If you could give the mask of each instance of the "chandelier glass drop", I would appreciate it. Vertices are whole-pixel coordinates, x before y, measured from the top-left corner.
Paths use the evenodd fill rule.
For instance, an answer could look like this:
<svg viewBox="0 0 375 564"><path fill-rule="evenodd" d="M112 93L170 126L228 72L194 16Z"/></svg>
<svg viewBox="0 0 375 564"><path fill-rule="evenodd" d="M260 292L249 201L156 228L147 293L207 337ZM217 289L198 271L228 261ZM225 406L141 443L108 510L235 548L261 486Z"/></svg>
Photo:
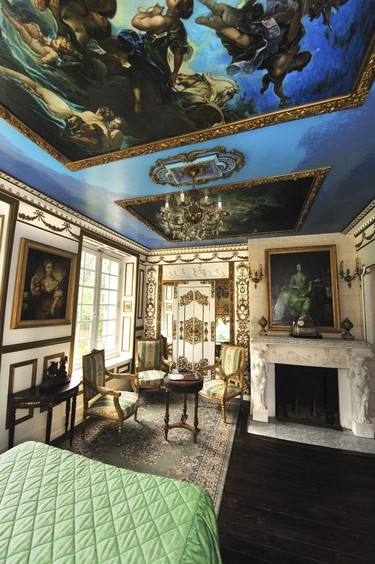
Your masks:
<svg viewBox="0 0 375 564"><path fill-rule="evenodd" d="M199 175L201 167L194 165L185 168L184 174L192 179L192 190L185 192L181 185L179 197L174 197L166 196L166 200L164 205L160 210L160 214L164 229L167 235L174 239L184 241L200 241L211 237L219 237L219 233L223 230L223 215L222 202L219 196L218 202L211 198L207 189L202 192L197 190L195 186L195 179Z"/></svg>

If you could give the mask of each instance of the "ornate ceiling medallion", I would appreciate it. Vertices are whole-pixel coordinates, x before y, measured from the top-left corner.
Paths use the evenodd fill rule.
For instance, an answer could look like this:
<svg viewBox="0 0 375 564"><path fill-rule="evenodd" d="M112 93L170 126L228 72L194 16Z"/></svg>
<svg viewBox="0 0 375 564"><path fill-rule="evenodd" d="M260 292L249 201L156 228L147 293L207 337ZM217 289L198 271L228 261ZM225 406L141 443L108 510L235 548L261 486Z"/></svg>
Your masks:
<svg viewBox="0 0 375 564"><path fill-rule="evenodd" d="M196 177L195 184L203 184L220 179L229 178L235 171L239 171L244 165L244 159L243 154L235 150L227 150L222 147L217 147L207 150L198 150L188 153L184 153L165 159L161 159L157 160L154 166L150 167L149 176L153 182L163 185L179 186L193 184L192 176L188 174L189 167L187 165L192 164L199 167L199 173Z"/></svg>

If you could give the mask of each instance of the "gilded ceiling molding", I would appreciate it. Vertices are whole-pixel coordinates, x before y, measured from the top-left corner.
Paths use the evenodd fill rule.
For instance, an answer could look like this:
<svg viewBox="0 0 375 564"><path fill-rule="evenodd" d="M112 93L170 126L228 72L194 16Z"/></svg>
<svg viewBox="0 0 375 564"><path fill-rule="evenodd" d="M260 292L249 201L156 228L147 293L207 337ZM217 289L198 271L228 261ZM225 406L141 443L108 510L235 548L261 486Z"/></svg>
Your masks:
<svg viewBox="0 0 375 564"><path fill-rule="evenodd" d="M244 262L236 265L236 340L236 344L245 347L245 393L250 395L249 364L249 345L250 341L249 326L249 319L250 315L249 304L249 264Z"/></svg>
<svg viewBox="0 0 375 564"><path fill-rule="evenodd" d="M343 234L347 234L365 218L368 213L375 209L375 198L368 206L363 209L361 213L354 218L341 232ZM353 233L356 238L363 230L367 228L367 222L362 225ZM372 222L371 219L370 217L370 222Z"/></svg>
<svg viewBox="0 0 375 564"><path fill-rule="evenodd" d="M161 249L150 251L146 260L146 263L150 265L165 264L187 263L200 262L210 262L215 260L227 262L232 261L239 261L248 260L248 243L243 243L235 246L228 245L201 247L198 253L196 248L177 249L167 249L163 250ZM174 258L165 258L170 257L174 255ZM189 257L184 256L189 254Z"/></svg>
<svg viewBox="0 0 375 564"><path fill-rule="evenodd" d="M301 204L299 212L295 214L292 224L283 225L273 228L272 222L259 229L253 225L238 230L238 221L233 224L230 213L223 217L223 226L219 236L209 235L206 240L218 238L224 239L257 237L267 235L292 234L300 230L324 180L332 167L321 167L321 168L259 178L206 188L208 195L220 196L224 201L236 196L236 194L242 194L242 198L247 198L264 186L274 190L277 185L290 184L308 180L309 184L304 200ZM160 194L120 200L115 200L115 203L147 227L170 243L179 242L183 240L177 236L175 237L169 229L165 227L163 219L163 211L166 198L172 198L174 201L180 197L178 192L173 192L166 194ZM151 218L147 213L150 205L153 206L154 213ZM197 190L197 197L206 193L202 187Z"/></svg>
<svg viewBox="0 0 375 564"><path fill-rule="evenodd" d="M71 224L65 220L62 227L58 227L49 223L45 220L45 216L43 211L36 209L34 212L34 216L30 216L24 213L19 213L18 215L19 219L23 221L32 223L34 221L40 221L46 227L52 231L56 233L60 233L67 232L74 238L79 239L80 235L75 233L71 229Z"/></svg>
<svg viewBox="0 0 375 564"><path fill-rule="evenodd" d="M195 132L160 140L135 147L131 147L110 153L79 160L74 162L70 161L3 106L0 106L0 116L52 156L73 172L88 167L101 165L127 158L149 154L159 151L163 151L191 144L200 144L208 140L249 131L294 120L306 118L356 107L363 104L374 81L375 57L374 42L373 40L364 59L363 68L352 92L348 94L291 108L279 109L264 115L243 119L233 123L215 126Z"/></svg>
<svg viewBox="0 0 375 564"><path fill-rule="evenodd" d="M0 173L0 192L4 192L22 201L71 223L77 227L105 237L109 240L123 246L137 253L148 253L149 249L123 236L93 220L75 211L47 196L35 189L10 176L2 171ZM8 182L11 186L1 182L1 180ZM40 201L35 200L36 197Z"/></svg>
<svg viewBox="0 0 375 564"><path fill-rule="evenodd" d="M358 250L367 245L373 238L375 241L375 215L371 220L362 232L361 240L355 245L356 249ZM367 233L367 228L368 230L371 226L372 224L372 232Z"/></svg>
<svg viewBox="0 0 375 564"><path fill-rule="evenodd" d="M149 176L151 180L157 184L176 186L187 185L193 183L192 176L185 172L190 169L189 165L196 165L200 167L200 173L194 179L195 185L199 185L222 178L228 178L235 172L239 171L244 165L244 159L243 154L234 149L228 150L221 146L217 146L212 149L201 149L193 151L189 153L183 153L163 159L158 159L154 165L150 167Z"/></svg>

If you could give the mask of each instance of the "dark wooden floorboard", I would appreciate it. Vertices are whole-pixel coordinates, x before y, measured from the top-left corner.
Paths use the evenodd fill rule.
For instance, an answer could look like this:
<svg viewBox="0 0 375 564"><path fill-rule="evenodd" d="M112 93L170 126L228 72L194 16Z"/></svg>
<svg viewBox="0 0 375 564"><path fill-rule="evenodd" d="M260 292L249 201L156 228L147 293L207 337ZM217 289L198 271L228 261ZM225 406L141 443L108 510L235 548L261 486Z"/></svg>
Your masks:
<svg viewBox="0 0 375 564"><path fill-rule="evenodd" d="M243 402L234 442L218 521L221 551L224 564L360 564L375 563L375 455L371 455L302 444L249 434L247 430L248 402Z"/></svg>

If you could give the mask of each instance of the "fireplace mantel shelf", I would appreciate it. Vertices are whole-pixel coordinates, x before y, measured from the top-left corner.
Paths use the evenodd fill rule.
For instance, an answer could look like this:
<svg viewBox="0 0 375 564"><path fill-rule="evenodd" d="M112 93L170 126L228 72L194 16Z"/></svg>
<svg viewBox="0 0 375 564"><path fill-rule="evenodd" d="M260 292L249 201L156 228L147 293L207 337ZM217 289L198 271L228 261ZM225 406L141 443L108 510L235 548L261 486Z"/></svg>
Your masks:
<svg viewBox="0 0 375 564"><path fill-rule="evenodd" d="M365 341L349 340L330 338L312 339L314 338L300 338L288 336L280 336L269 335L265 336L261 336L251 337L250 343L254 345L267 345L294 346L305 346L315 348L329 348L362 349L367 351L371 351L371 345Z"/></svg>

